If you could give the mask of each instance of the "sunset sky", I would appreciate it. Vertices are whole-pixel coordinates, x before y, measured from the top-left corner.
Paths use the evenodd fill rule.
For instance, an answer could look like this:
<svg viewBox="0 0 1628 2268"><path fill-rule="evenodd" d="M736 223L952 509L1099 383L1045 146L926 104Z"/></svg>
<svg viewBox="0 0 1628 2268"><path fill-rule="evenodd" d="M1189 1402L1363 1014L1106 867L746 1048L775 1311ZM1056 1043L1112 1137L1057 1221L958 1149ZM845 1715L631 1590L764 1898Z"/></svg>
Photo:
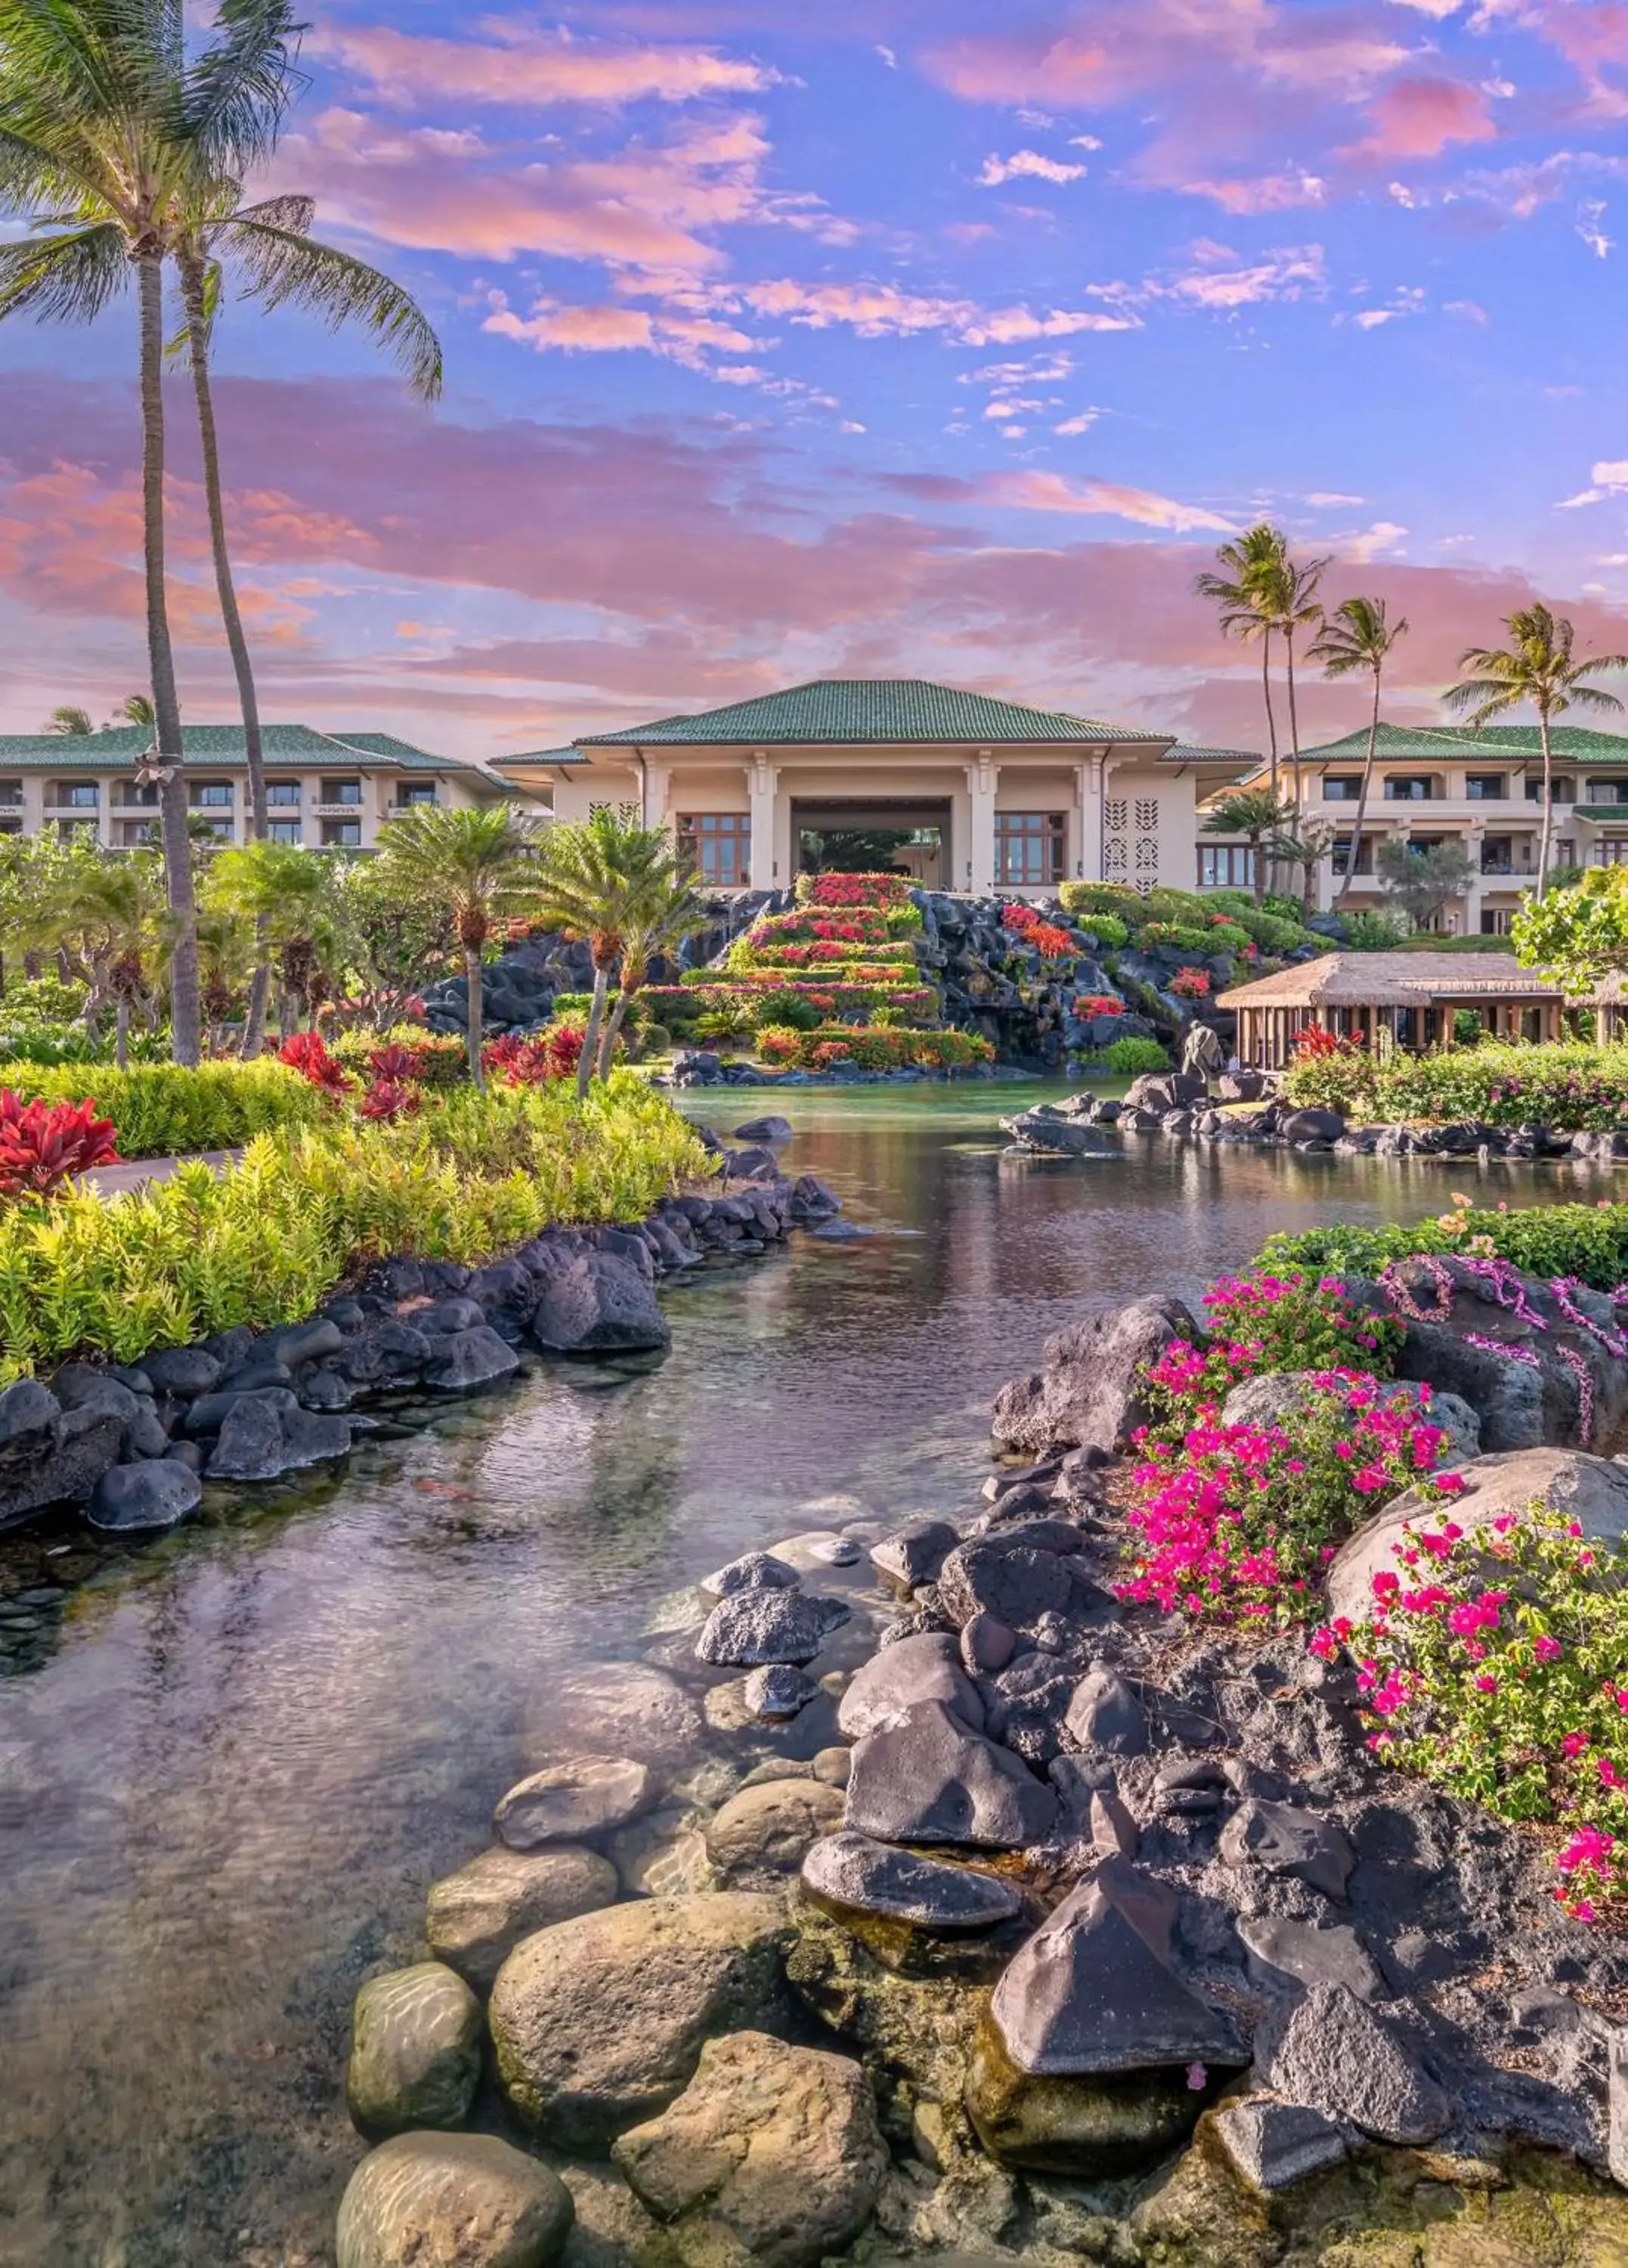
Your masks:
<svg viewBox="0 0 1628 2268"><path fill-rule="evenodd" d="M1431 718L1458 651L1536 592L1563 606L1589 647L1628 644L1628 0L648 0L556 14L460 9L444 0L315 0L303 93L269 180L317 195L320 228L412 285L443 335L449 386L438 409L416 407L368 344L232 304L218 342L229 501L270 717L338 727L375 725L470 758L502 755L824 674L920 674L1236 746L1259 741L1253 657L1224 644L1190 581L1228 530L1267 514L1332 563L1327 591L1384 594L1412 623L1390 713ZM106 711L143 680L131 298L89 331L0 328L0 730L34 730L57 701ZM176 591L183 700L195 722L230 718L231 694L201 535L188 394L172 381ZM1310 685L1303 709L1317 737L1361 721L1361 687Z"/></svg>

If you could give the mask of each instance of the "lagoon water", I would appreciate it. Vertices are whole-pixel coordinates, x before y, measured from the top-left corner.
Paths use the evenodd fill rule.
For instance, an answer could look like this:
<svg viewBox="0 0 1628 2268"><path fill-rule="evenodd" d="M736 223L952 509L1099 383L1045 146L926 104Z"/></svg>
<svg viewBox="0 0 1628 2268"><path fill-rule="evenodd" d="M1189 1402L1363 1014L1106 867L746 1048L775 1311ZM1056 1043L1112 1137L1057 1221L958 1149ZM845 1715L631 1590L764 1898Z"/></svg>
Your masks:
<svg viewBox="0 0 1628 2268"><path fill-rule="evenodd" d="M6 2268L297 2268L328 2261L334 2205L362 2146L347 2124L341 2088L350 2001L365 1974L415 1957L426 1885L485 1846L495 1799L536 1761L552 1680L564 1664L637 1655L651 1602L739 1551L833 1518L966 1509L987 1469L987 1403L1064 1321L1167 1286L1192 1299L1213 1275L1249 1260L1271 1230L1324 1221L1419 1219L1464 1188L1522 1203L1605 1190L1575 1169L1339 1160L1134 1140L1117 1162L1002 1159L994 1120L1045 1093L1033 1086L822 1092L774 1100L799 1129L788 1162L827 1179L871 1236L822 1241L687 1281L669 1294L675 1345L659 1367L547 1366L493 1397L438 1411L407 1440L366 1447L341 1476L251 1505L238 1499L159 1545L122 1553L71 1596L54 1639L0 1683L0 2263ZM697 1114L726 1129L767 1104L750 1094L699 1101Z"/></svg>

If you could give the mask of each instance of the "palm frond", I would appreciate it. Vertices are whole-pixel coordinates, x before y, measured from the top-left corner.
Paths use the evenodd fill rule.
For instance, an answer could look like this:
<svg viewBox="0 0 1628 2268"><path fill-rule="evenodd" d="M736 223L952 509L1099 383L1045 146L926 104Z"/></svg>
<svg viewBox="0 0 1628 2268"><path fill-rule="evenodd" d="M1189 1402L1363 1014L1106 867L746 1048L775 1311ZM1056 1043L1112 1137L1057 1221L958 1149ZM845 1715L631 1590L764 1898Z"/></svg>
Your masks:
<svg viewBox="0 0 1628 2268"><path fill-rule="evenodd" d="M208 173L238 176L269 153L275 143L284 110L304 78L294 62L303 26L296 21L290 0L223 0L215 19L216 40L197 56L187 75L184 100L184 135Z"/></svg>
<svg viewBox="0 0 1628 2268"><path fill-rule="evenodd" d="M121 231L110 221L48 238L31 238L0 245L0 319L25 311L32 312L38 320L92 321L127 284L131 273Z"/></svg>
<svg viewBox="0 0 1628 2268"><path fill-rule="evenodd" d="M367 263L302 233L253 218L252 209L221 225L220 235L245 264L249 294L271 309L289 305L313 315L333 331L351 321L360 322L385 347L421 399L436 400L443 385L443 359L440 341L410 293Z"/></svg>

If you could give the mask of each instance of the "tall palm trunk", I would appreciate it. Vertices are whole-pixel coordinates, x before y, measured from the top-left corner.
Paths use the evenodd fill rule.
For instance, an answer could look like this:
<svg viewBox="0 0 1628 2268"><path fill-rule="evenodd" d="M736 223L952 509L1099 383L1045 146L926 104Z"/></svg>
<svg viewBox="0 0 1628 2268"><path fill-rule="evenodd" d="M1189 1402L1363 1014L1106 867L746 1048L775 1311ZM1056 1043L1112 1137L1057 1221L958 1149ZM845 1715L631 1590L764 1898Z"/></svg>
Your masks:
<svg viewBox="0 0 1628 2268"><path fill-rule="evenodd" d="M1271 630L1269 626L1262 634L1262 685L1269 740L1271 787L1275 799L1279 790L1280 769L1277 732L1270 674Z"/></svg>
<svg viewBox="0 0 1628 2268"><path fill-rule="evenodd" d="M1550 712L1547 702L1541 702L1538 709L1543 759L1543 819L1540 839L1536 897L1541 902L1546 895L1551 854L1553 818L1552 783L1552 755L1550 727Z"/></svg>
<svg viewBox="0 0 1628 2268"><path fill-rule="evenodd" d="M143 423L143 475L147 630L158 759L167 776L161 788L160 814L167 900L175 931L171 962L172 1054L177 1064L195 1067L201 1057L201 1029L195 897L182 763L183 742L167 612L165 545L165 437L162 392L163 323L162 255L150 250L136 256L140 314L140 391Z"/></svg>
<svg viewBox="0 0 1628 2268"><path fill-rule="evenodd" d="M249 796L248 839L265 840L268 829L268 809L260 724L253 666L236 592L227 537L209 358L209 342L204 264L187 255L180 263L217 597L236 681L244 733ZM264 917L257 923L258 954L251 982L241 1050L246 1059L258 1056L262 1049L272 974Z"/></svg>
<svg viewBox="0 0 1628 2268"><path fill-rule="evenodd" d="M483 1021L483 983L481 952L479 946L466 945L465 964L468 987L466 1035L466 1049L471 1078L478 1092L485 1093L485 1079L481 1059Z"/></svg>
<svg viewBox="0 0 1628 2268"><path fill-rule="evenodd" d="M601 943L596 939L594 954L594 983L590 1010L577 1070L577 1094L579 1101L586 1099L595 1066L599 1036L604 1023L609 982L609 963L613 955L605 955Z"/></svg>
<svg viewBox="0 0 1628 2268"><path fill-rule="evenodd" d="M1265 836L1258 833L1249 838L1251 855L1252 885L1255 902L1258 909L1263 908L1266 893L1266 848Z"/></svg>
<svg viewBox="0 0 1628 2268"><path fill-rule="evenodd" d="M1292 624L1286 624L1283 631L1286 652L1286 668L1293 782L1293 795L1297 821L1302 808L1302 779L1297 713L1294 657L1294 629Z"/></svg>
<svg viewBox="0 0 1628 2268"><path fill-rule="evenodd" d="M128 998L121 993L117 997L115 1004L115 1066L121 1072L128 1069L128 1042L129 1004Z"/></svg>
<svg viewBox="0 0 1628 2268"><path fill-rule="evenodd" d="M1350 854L1343 879L1334 898L1333 909L1338 912L1352 886L1361 853L1366 811L1375 763L1381 707L1381 669L1376 664L1374 673L1374 688L1368 744L1360 790Z"/></svg>

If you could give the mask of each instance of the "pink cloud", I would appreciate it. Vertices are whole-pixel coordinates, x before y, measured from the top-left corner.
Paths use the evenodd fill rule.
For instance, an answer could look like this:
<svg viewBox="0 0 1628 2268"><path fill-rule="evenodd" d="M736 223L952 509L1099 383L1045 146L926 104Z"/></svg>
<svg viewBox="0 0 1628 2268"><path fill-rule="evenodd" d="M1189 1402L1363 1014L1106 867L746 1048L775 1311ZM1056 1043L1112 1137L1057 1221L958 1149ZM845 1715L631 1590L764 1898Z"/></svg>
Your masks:
<svg viewBox="0 0 1628 2268"><path fill-rule="evenodd" d="M1438 77L1410 77L1397 80L1375 99L1370 108L1371 132L1345 153L1351 158L1380 160L1424 159L1439 156L1449 144L1492 139L1497 132L1484 93L1463 82Z"/></svg>
<svg viewBox="0 0 1628 2268"><path fill-rule="evenodd" d="M485 40L415 36L380 25L325 30L313 43L317 50L371 84L387 101L407 105L426 99L517 107L568 103L612 107L652 99L670 103L761 90L776 82L779 74L752 62L693 47L616 47L546 33L521 22L498 18L485 20Z"/></svg>

